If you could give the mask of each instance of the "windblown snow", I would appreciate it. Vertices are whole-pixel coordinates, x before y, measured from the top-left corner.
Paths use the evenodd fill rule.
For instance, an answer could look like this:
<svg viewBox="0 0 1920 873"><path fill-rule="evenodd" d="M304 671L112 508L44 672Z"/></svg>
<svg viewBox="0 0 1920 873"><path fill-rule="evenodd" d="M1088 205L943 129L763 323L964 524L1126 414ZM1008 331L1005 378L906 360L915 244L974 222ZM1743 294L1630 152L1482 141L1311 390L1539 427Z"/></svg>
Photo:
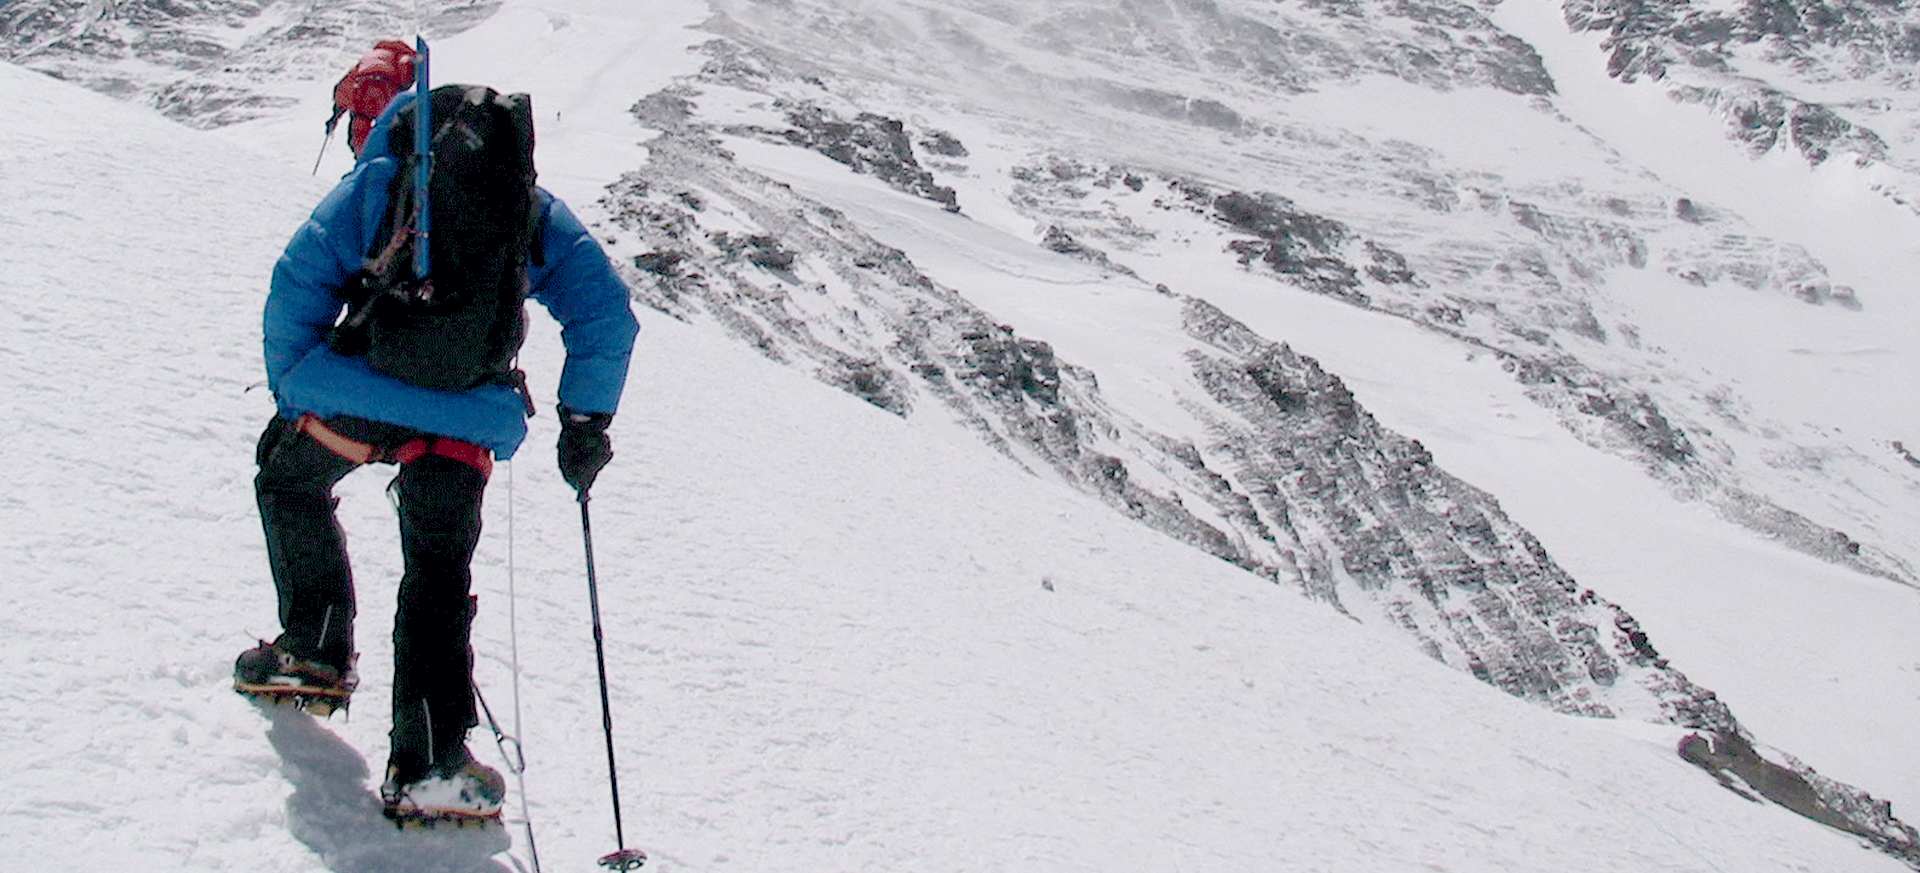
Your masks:
<svg viewBox="0 0 1920 873"><path fill-rule="evenodd" d="M1680 728L1552 714L1423 655L1392 628L1362 623L1125 518L1095 496L1025 472L951 421L893 414L765 357L711 325L640 309L643 327L608 469L591 502L626 841L664 871L1378 871L1664 873L1907 870L1849 836L1727 790L1675 754ZM339 492L360 588L360 691L348 718L260 711L229 690L232 656L279 629L251 490L253 440L272 412L260 365L258 318L278 250L347 161L340 145L309 175L328 83L309 83L298 108L237 129L202 131L12 64L0 64L0 288L13 325L0 349L0 437L12 486L0 491L0 758L0 828L20 870L508 871L588 869L616 844L590 631L579 509L552 466L553 416L543 408L526 451L494 475L476 570L478 682L507 742L483 725L470 739L481 759L505 769L525 751L504 827L400 833L379 818L372 788L384 763L391 607L400 564L385 467L354 473ZM1493 363L1372 313L1273 288L1243 316L1319 357L1394 426L1420 438L1457 474L1497 494L1583 582L1646 616L1662 649L1780 745L1911 810L1920 762L1906 733L1920 707L1915 591L1763 542L1650 484L1624 462L1579 447ZM486 25L435 43L441 80L476 79L535 93L543 179L617 246L623 233L599 205L606 185L648 156L633 102L701 69L706 5L655 0L508 0ZM1181 406L1152 404L1152 347L1122 346L1071 313L1081 296L1105 293L1067 265L1034 266L1032 243L985 220L974 224L821 160L735 139L740 159L864 222L884 242L991 286L1009 276L1059 268L1064 281L1002 284L975 302L1114 372L1136 363L1138 412L1180 420ZM1639 304L1673 314L1660 341L1711 344L1729 372L1744 366L1741 348L1686 329L1703 317L1648 291ZM522 361L550 399L562 352L552 324L538 323ZM1214 286L1251 301L1246 278L1222 266ZM1806 355L1842 355L1846 334Z"/></svg>

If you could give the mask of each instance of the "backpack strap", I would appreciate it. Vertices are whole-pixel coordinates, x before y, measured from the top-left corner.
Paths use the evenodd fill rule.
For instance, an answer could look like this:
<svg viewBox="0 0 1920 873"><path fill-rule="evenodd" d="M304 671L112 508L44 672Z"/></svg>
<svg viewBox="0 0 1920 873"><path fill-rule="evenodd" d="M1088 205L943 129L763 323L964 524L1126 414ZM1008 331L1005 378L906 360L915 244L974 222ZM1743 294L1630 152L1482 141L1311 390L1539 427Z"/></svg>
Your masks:
<svg viewBox="0 0 1920 873"><path fill-rule="evenodd" d="M530 94L515 93L500 98L513 129L515 141L519 147L524 168L527 203L527 224L522 232L530 266L544 266L543 219L536 190L537 174L534 158L535 136Z"/></svg>

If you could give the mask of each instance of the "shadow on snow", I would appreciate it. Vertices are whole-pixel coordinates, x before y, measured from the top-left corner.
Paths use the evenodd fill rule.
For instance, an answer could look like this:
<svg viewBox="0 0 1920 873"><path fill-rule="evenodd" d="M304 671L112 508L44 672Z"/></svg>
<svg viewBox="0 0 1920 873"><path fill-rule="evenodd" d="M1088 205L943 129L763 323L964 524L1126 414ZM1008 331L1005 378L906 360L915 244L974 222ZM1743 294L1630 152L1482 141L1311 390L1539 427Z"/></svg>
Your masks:
<svg viewBox="0 0 1920 873"><path fill-rule="evenodd" d="M359 753L300 709L290 706L255 704L270 722L267 738L281 759L283 773L294 789L286 805L289 832L316 853L333 873L510 873L494 856L507 850L512 842L502 824L400 828L384 817L378 798L367 787L370 769Z"/></svg>

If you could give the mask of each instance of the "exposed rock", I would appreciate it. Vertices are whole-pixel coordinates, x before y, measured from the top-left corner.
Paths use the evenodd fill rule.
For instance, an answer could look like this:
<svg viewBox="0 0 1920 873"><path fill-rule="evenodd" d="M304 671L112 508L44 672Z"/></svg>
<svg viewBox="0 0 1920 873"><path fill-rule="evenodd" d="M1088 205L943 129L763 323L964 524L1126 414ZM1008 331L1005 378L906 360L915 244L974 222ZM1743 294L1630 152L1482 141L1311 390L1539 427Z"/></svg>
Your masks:
<svg viewBox="0 0 1920 873"><path fill-rule="evenodd" d="M1059 226L1055 225L1047 228L1040 241L1041 246L1049 250L1096 264L1108 271L1132 275L1131 271L1117 264L1105 252L1081 242Z"/></svg>
<svg viewBox="0 0 1920 873"><path fill-rule="evenodd" d="M1893 817L1890 804L1867 793L1823 777L1789 755L1779 753L1786 763L1776 763L1763 756L1750 739L1740 734L1715 731L1685 736L1677 746L1679 756L1714 775L1726 788L1751 799L1764 798L1829 827L1864 838L1880 849L1920 869L1920 832Z"/></svg>
<svg viewBox="0 0 1920 873"><path fill-rule="evenodd" d="M1631 458L1682 497L1707 502L1727 518L1802 551L1882 577L1910 582L1916 575L1903 559L1868 543L1851 552L1832 546L1852 539L1743 485L1728 460L1732 452L1705 421L1675 413L1697 399L1672 396L1673 386L1601 370L1576 353L1577 343L1638 345L1635 326L1604 324L1592 305L1593 288L1609 270L1662 268L1700 286L1728 282L1813 303L1855 309L1861 305L1850 288L1831 282L1824 267L1799 246L1733 231L1733 221L1689 199L1644 201L1576 192L1576 201L1548 203L1482 191L1472 208L1510 225L1506 249L1487 251L1468 243L1413 253L1371 238L1346 222L1304 208L1292 199L1268 192L1221 191L1202 183L1134 167L1089 165L1058 155L1014 170L1016 206L1076 241L1092 236L1114 245L1104 253L1124 268L1127 252L1165 244L1142 226L1166 226L1171 212L1188 234L1208 225L1227 230L1220 252L1293 286L1416 323L1493 354L1536 403L1555 411L1568 429L1595 447ZM1665 230L1675 226L1700 228L1700 234L1677 237ZM1662 250L1649 241L1658 234L1670 240Z"/></svg>
<svg viewBox="0 0 1920 873"><path fill-rule="evenodd" d="M1185 330L1206 347L1189 355L1197 377L1225 412L1212 417L1215 438L1207 453L1231 459L1225 473L1267 522L1312 545L1304 559L1309 592L1352 613L1373 615L1401 627L1429 654L1515 694L1569 713L1619 716L1617 686L1634 685L1661 704L1658 719L1693 727L1734 726L1733 717L1717 699L1670 668L1623 610L1578 587L1489 495L1440 470L1423 446L1383 429L1338 380L1309 359L1256 335L1209 304L1188 301Z"/></svg>
<svg viewBox="0 0 1920 873"><path fill-rule="evenodd" d="M870 113L860 113L851 120L842 120L821 107L806 103L793 104L782 101L790 127L778 131L746 126L730 131L779 139L816 151L862 174L874 176L901 191L942 204L950 211L960 211L955 189L937 183L932 173L916 160L912 139L902 121ZM940 149L964 155L964 147L947 135L940 134Z"/></svg>
<svg viewBox="0 0 1920 873"><path fill-rule="evenodd" d="M744 260L752 265L775 271L788 271L795 264L796 255L780 245L779 241L766 234L733 234L722 231L713 234L713 244L730 257Z"/></svg>
<svg viewBox="0 0 1920 873"><path fill-rule="evenodd" d="M1670 80L1674 98L1707 106L1727 120L1727 135L1745 144L1756 157L1778 148L1791 148L1813 165L1844 156L1857 163L1879 162L1889 157L1886 141L1843 109L1797 92L1814 93L1816 88L1797 89L1791 81L1763 80L1738 72L1745 60L1756 55L1805 77L1808 83L1911 76L1914 59L1920 58L1920 20L1909 3L1860 0L1748 0L1731 9L1703 7L1681 0L1631 0L1627 2L1566 1L1564 7L1567 22L1576 29L1606 32L1610 74L1629 82L1641 77Z"/></svg>
<svg viewBox="0 0 1920 873"><path fill-rule="evenodd" d="M1342 384L1312 361L1257 335L1210 304L1187 298L1181 328L1195 343L1187 358L1202 394L1189 402L1189 412L1210 425L1204 446L1151 430L1109 407L1093 373L1061 359L1050 344L999 324L929 277L902 253L873 242L833 213L735 165L699 129L670 130L649 146L652 164L618 184L605 205L621 227L647 301L683 318L714 320L768 354L895 413L951 415L1026 468L1085 489L1145 524L1347 611L1398 626L1431 655L1521 697L1570 713L1647 718L1706 730L1738 727L1723 705L1660 659L1625 611L1578 587L1488 495L1439 470L1422 446L1381 428ZM1265 198L1197 194L1209 209L1224 201L1222 222L1243 232L1365 252L1346 230ZM763 228L756 235L704 230L707 221ZM754 263L753 251L786 252L777 271ZM1087 178L1081 170L1063 165L1050 175Z"/></svg>
<svg viewBox="0 0 1920 873"><path fill-rule="evenodd" d="M1228 246L1244 264L1259 261L1302 287L1364 306L1370 301L1360 290L1359 271L1335 254L1352 239L1346 227L1338 222L1295 210L1291 202L1272 194L1254 195L1235 192L1215 198L1212 205L1219 219L1234 228L1255 235L1255 240L1238 240Z"/></svg>
<svg viewBox="0 0 1920 873"><path fill-rule="evenodd" d="M1067 5L1056 9L1041 7L1020 23L1023 38L1030 44L1070 57L1093 59L1147 56L1182 70L1231 77L1265 89L1300 93L1325 80L1353 80L1380 73L1443 89L1486 86L1521 94L1551 94L1554 85L1533 48L1496 28L1476 6L1447 0L1399 0L1387 3L1334 0L1301 4L1297 13L1288 3L1236 6L1208 3L1176 4ZM1141 100L1142 92L1105 92L1160 118L1186 116L1194 123L1226 130L1242 123L1218 104L1203 108L1173 94Z"/></svg>

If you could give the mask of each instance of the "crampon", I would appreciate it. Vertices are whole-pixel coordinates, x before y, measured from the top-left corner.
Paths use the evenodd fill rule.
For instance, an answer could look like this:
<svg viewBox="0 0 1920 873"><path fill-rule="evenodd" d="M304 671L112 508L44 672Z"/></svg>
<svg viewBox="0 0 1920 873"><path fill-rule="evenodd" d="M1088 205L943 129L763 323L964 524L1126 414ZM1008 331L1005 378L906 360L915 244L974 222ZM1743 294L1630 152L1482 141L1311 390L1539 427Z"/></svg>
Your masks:
<svg viewBox="0 0 1920 873"><path fill-rule="evenodd" d="M289 705L307 712L317 717L328 718L338 711L343 712L348 708L351 691L279 685L257 685L235 682L235 691L263 706L278 706Z"/></svg>
<svg viewBox="0 0 1920 873"><path fill-rule="evenodd" d="M435 828L445 825L460 828L497 826L501 820L501 815L498 809L489 814L478 814L455 810L438 810L385 806L382 814L399 829L416 828Z"/></svg>
<svg viewBox="0 0 1920 873"><path fill-rule="evenodd" d="M343 669L296 657L276 643L262 641L259 645L242 653L236 660L233 686L236 692L264 703L293 705L317 716L325 717L345 708L359 680L350 665Z"/></svg>

